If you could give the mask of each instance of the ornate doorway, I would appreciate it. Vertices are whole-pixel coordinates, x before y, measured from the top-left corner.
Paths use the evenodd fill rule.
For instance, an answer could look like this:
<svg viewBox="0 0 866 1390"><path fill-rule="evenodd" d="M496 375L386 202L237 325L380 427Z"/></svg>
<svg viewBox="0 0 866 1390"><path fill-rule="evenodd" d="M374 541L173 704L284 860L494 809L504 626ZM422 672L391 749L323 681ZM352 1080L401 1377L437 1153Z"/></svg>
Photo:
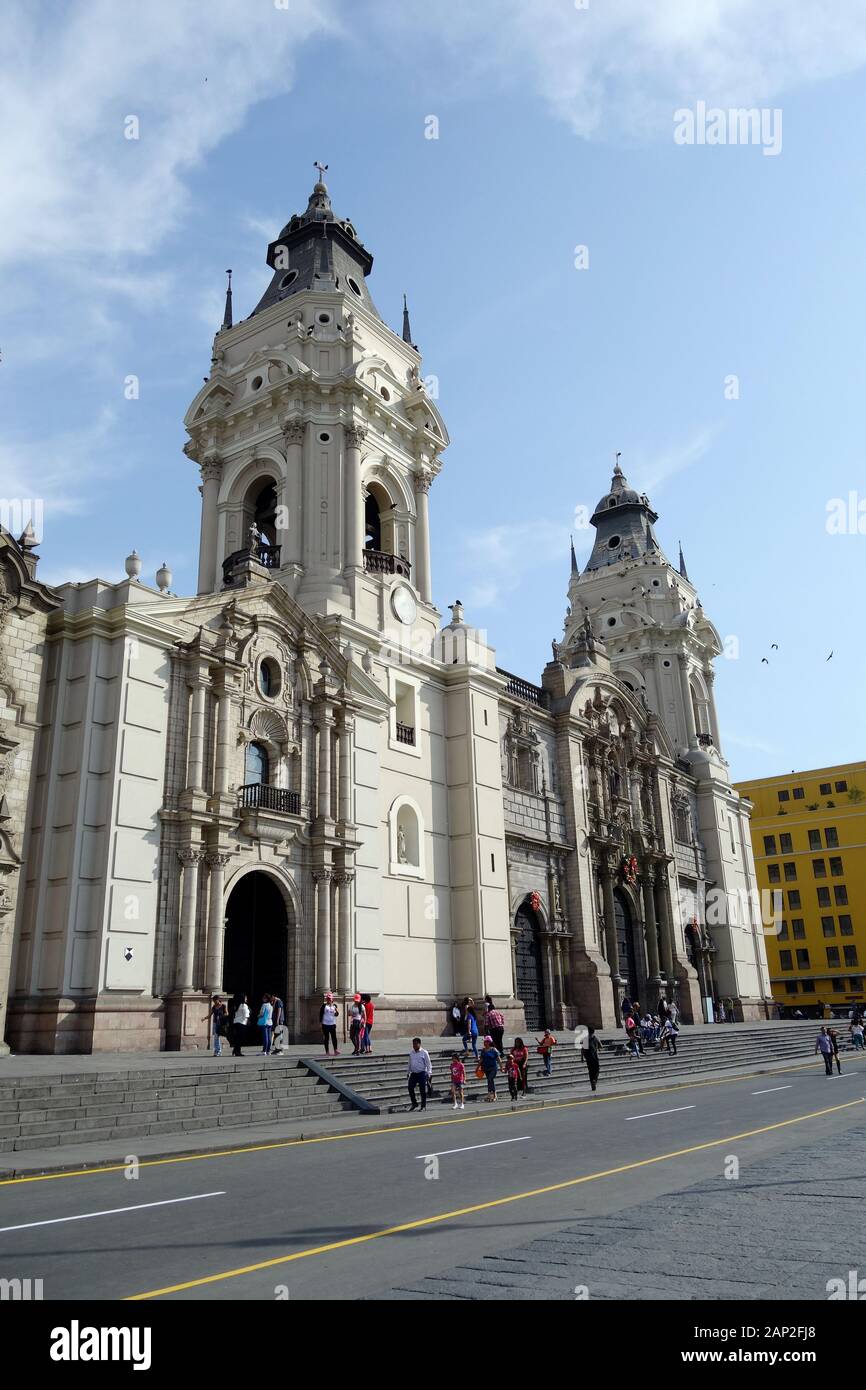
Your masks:
<svg viewBox="0 0 866 1390"><path fill-rule="evenodd" d="M227 904L223 967L223 989L230 1003L234 995L247 994L252 1020L256 1020L263 993L278 994L285 1004L287 1021L291 1034L293 1022L289 992L288 916L282 894L271 877L261 872L254 872L244 876L231 892Z"/></svg>
<svg viewBox="0 0 866 1390"><path fill-rule="evenodd" d="M539 1029L545 1027L546 1015L542 949L537 915L528 903L521 906L515 917L516 996L523 1002L527 1029Z"/></svg>
<svg viewBox="0 0 866 1390"><path fill-rule="evenodd" d="M634 926L630 908L625 898L619 891L614 890L614 899L617 945L619 965L619 973L624 982L621 988L624 994L633 999L638 997L643 984L642 978L639 974L634 941Z"/></svg>

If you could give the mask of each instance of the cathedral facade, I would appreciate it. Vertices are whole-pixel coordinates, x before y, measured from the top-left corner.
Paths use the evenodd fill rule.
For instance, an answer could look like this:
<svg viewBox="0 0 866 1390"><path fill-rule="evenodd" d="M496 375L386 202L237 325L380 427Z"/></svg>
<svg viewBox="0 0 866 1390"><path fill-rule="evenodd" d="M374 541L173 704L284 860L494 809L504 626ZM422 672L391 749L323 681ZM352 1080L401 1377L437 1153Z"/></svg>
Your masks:
<svg viewBox="0 0 866 1390"><path fill-rule="evenodd" d="M618 467L592 519L597 540L582 575L573 556L565 628L537 685L497 668L494 652L455 602L447 625L431 601L428 495L449 440L443 419L425 387L407 316L398 335L380 318L367 287L373 259L320 183L267 251L273 279L250 316L233 324L230 291L208 378L186 412L187 456L200 472L201 522L197 595L177 597L165 566L150 587L133 552L123 581L28 587L39 625L30 720L35 751L9 832L16 881L8 980L0 976L8 1042L18 1051L49 1052L206 1047L209 995L279 993L294 1042L315 1036L322 992L373 994L379 1034L441 1033L454 997L492 995L515 1027L619 1022L621 998L675 996L686 1019L700 1019L703 997L726 997L743 1017L761 1016L769 993L745 802L730 786L715 713L711 667L722 646L685 572L660 551L650 500L632 490ZM708 885L746 906L709 926L704 909ZM23 576L32 549L3 536Z"/></svg>

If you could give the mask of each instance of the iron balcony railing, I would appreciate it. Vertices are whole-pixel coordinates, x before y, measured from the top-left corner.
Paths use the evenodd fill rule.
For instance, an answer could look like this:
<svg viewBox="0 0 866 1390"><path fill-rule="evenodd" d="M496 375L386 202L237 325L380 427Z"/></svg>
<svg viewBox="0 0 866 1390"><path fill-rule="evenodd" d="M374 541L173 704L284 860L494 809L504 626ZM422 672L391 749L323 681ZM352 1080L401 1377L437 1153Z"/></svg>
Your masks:
<svg viewBox="0 0 866 1390"><path fill-rule="evenodd" d="M497 672L507 679L507 694L526 701L542 708L547 708L549 703L549 694L543 688L535 685L497 666Z"/></svg>
<svg viewBox="0 0 866 1390"><path fill-rule="evenodd" d="M364 549L364 568L366 572L399 575L409 580L411 572L411 564L404 556L398 556L371 549Z"/></svg>
<svg viewBox="0 0 866 1390"><path fill-rule="evenodd" d="M397 742L415 746L415 728L398 722L396 724L396 736Z"/></svg>
<svg viewBox="0 0 866 1390"><path fill-rule="evenodd" d="M280 568L281 558L281 545L272 546L258 546L254 548L248 547L231 554L223 562L223 574L225 583L230 583L235 569L245 561L254 560L268 570Z"/></svg>
<svg viewBox="0 0 866 1390"><path fill-rule="evenodd" d="M300 815L300 793L259 783L242 785L239 789L239 804L245 808L260 809L295 815Z"/></svg>

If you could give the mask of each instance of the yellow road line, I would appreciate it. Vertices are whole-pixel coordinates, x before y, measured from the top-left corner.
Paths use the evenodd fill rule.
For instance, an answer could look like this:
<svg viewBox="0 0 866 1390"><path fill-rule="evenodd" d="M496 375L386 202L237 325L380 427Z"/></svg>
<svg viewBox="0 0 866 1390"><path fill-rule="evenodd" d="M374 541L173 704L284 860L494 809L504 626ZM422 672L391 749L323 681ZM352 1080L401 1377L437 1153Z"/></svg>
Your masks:
<svg viewBox="0 0 866 1390"><path fill-rule="evenodd" d="M813 1064L808 1062L769 1073L763 1072L739 1074L733 1077L691 1082L683 1081L672 1085L609 1096L595 1096L573 1101L552 1101L542 1105L527 1105L506 1111L492 1111L481 1114L421 1123L417 1122L355 1131L347 1134L312 1136L175 1156L138 1160L138 1168L202 1161L316 1144L343 1142L410 1131L418 1132L430 1128L498 1119L512 1119L526 1114L591 1105L620 1103L644 1096L730 1084L769 1075L782 1075L813 1068ZM50 1181L125 1171L129 1164L123 1163L96 1165L84 1169L0 1179L0 1187Z"/></svg>
<svg viewBox="0 0 866 1390"><path fill-rule="evenodd" d="M300 1260L438 1224L523 1200L569 1189L592 1181L633 1171L641 1168L749 1138L866 1103L866 1097L846 1103L719 1139L542 1187L367 1233L234 1269L127 1297L122 1301L142 1301L242 1276Z"/></svg>

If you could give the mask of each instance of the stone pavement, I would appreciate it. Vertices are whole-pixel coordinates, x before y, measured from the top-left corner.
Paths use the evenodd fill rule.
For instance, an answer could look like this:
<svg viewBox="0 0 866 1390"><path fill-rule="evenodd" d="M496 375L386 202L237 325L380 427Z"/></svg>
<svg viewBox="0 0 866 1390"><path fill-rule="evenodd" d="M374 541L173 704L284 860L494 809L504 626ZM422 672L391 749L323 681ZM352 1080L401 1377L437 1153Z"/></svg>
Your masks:
<svg viewBox="0 0 866 1390"><path fill-rule="evenodd" d="M457 1266L377 1297L404 1300L471 1300L496 1298L575 1301L577 1287L586 1287L588 1300L828 1300L828 1280L842 1279L848 1288L851 1270L866 1276L866 1242L862 1215L866 1198L865 1127L861 1127L748 1165L737 1181L717 1177L606 1216L589 1216L560 1232L484 1257L472 1266Z"/></svg>

